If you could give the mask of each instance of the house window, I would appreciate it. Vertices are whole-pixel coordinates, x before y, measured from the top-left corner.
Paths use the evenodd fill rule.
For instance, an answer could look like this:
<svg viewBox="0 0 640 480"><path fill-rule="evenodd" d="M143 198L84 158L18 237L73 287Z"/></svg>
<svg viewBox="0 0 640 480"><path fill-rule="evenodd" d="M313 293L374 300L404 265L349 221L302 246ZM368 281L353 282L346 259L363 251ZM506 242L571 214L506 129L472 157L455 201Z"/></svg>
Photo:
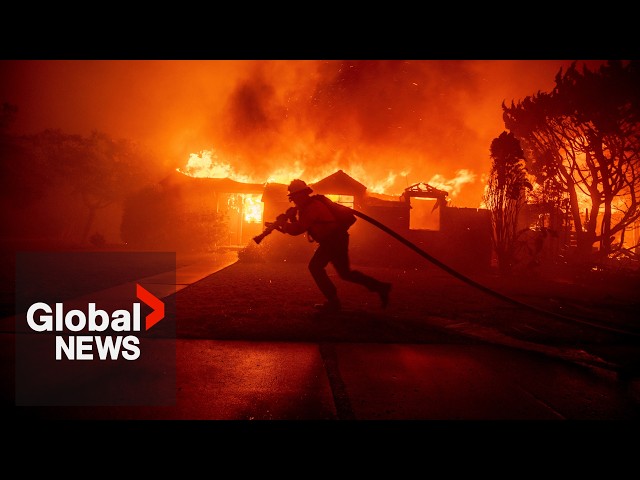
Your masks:
<svg viewBox="0 0 640 480"><path fill-rule="evenodd" d="M248 223L252 223L261 224L263 220L263 211L264 207L261 194L245 194L239 193L237 194L231 194L228 199L228 207L232 210L239 216L238 220Z"/></svg>
<svg viewBox="0 0 640 480"><path fill-rule="evenodd" d="M353 209L354 207L354 196L350 195L343 195L329 194L324 195L336 203L339 203Z"/></svg>
<svg viewBox="0 0 640 480"><path fill-rule="evenodd" d="M262 224L263 220L263 215L264 205L262 201L262 194L244 194L243 203L243 211L244 221L248 223L253 223Z"/></svg>
<svg viewBox="0 0 640 480"><path fill-rule="evenodd" d="M435 208L438 199L433 198L414 197L410 197L410 223L409 228L412 230L423 230L440 231L440 208Z"/></svg>

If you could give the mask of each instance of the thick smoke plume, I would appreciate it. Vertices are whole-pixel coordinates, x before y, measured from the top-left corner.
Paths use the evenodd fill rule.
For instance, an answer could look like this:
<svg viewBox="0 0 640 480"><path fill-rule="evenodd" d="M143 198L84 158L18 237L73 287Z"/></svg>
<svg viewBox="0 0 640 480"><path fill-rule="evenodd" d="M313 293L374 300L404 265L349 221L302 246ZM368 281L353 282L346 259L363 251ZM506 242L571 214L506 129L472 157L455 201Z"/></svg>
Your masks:
<svg viewBox="0 0 640 480"><path fill-rule="evenodd" d="M553 89L555 75L572 61L396 60L314 61L108 61L90 61L6 61L1 63L0 99L18 106L18 114L11 131L17 133L35 132L47 128L59 128L68 133L86 134L95 129L113 136L145 142L157 152L164 163L157 168L160 177L170 168L196 174L195 163L251 182L285 181L297 176L311 182L341 169L376 192L397 195L410 185L423 182L448 190L454 206L476 207L480 206L484 177L490 169L489 145L503 130L501 103L522 100L525 96Z"/></svg>

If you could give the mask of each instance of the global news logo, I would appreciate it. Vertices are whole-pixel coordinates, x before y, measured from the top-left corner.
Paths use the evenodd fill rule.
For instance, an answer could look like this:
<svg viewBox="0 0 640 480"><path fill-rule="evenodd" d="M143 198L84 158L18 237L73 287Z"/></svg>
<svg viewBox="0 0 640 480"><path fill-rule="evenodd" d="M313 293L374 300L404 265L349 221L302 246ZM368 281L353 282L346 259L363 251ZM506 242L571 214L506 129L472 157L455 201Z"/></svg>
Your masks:
<svg viewBox="0 0 640 480"><path fill-rule="evenodd" d="M132 361L139 359L141 355L139 334L150 329L165 317L165 303L140 285L136 283L136 297L153 310L147 314L143 326L141 312L142 306L140 302L133 302L130 309L117 309L110 312L99 308L95 302L89 302L85 310L75 308L66 310L63 302L56 303L53 307L45 302L34 302L27 310L26 321L29 328L36 333L55 332L55 360L87 361L96 360L117 360L121 358Z"/></svg>

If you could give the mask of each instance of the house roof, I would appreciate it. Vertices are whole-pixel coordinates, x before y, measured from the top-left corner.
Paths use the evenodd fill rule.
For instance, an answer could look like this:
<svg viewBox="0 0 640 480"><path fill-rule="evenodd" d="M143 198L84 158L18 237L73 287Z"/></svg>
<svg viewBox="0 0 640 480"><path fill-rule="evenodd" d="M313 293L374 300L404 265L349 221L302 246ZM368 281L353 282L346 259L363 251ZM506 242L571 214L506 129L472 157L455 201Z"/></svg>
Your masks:
<svg viewBox="0 0 640 480"><path fill-rule="evenodd" d="M284 184L278 183L267 183L264 187L262 200L264 201L267 199L270 201L288 202L288 198L287 196L288 190L288 186Z"/></svg>
<svg viewBox="0 0 640 480"><path fill-rule="evenodd" d="M264 189L264 184L254 184L238 182L227 178L204 178L204 184L210 185L213 190L224 193L239 193L262 194Z"/></svg>
<svg viewBox="0 0 640 480"><path fill-rule="evenodd" d="M264 189L264 185L239 182L226 178L191 177L176 171L159 183L169 186L176 185L191 185L195 188L200 188L210 189L217 192L224 193L238 193L261 194Z"/></svg>
<svg viewBox="0 0 640 480"><path fill-rule="evenodd" d="M316 193L351 195L363 195L367 189L367 187L351 177L342 170L339 170L334 173L315 183L310 185Z"/></svg>
<svg viewBox="0 0 640 480"><path fill-rule="evenodd" d="M408 187L404 191L404 195L406 196L419 197L432 198L445 199L443 198L449 195L447 191L437 189L428 184L424 183L418 183Z"/></svg>

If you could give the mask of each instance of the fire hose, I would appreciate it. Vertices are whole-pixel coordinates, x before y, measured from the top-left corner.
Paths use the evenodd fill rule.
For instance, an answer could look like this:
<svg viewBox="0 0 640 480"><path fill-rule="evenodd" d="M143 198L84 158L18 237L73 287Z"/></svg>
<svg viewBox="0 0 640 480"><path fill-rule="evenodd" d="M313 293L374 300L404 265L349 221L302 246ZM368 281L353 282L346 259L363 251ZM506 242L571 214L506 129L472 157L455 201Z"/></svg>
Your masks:
<svg viewBox="0 0 640 480"><path fill-rule="evenodd" d="M449 266L426 252L409 240L405 238L387 226L367 215L355 209L351 209L354 214L391 236L433 264L451 275L468 284L490 295L506 302L526 309L545 316L550 316L564 321L577 322L599 329L627 335L636 336L640 337L640 333L623 330L612 327L594 323L590 319L573 317L564 315L537 307L520 301L501 293L481 284ZM258 245L267 235L278 229L291 218L295 217L297 211L297 207L290 207L286 213L278 216L275 222L267 223L267 228L259 235L253 238Z"/></svg>

